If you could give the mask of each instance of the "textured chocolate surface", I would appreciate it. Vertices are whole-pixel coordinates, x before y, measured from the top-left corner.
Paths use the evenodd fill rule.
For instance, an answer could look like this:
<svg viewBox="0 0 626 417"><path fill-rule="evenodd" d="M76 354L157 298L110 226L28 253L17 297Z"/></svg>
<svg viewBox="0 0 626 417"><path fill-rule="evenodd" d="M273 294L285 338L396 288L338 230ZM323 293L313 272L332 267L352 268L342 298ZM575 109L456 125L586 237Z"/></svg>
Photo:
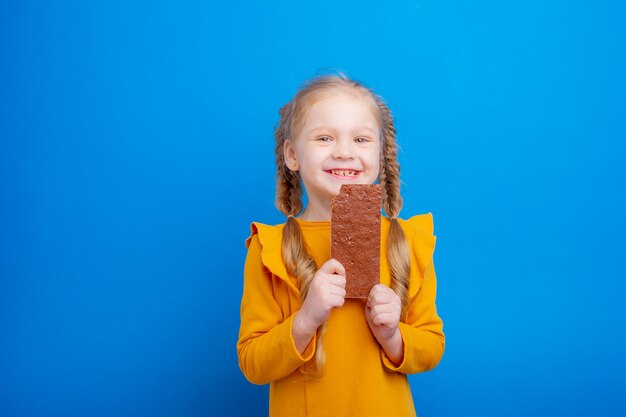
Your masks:
<svg viewBox="0 0 626 417"><path fill-rule="evenodd" d="M381 211L381 189L379 185L355 184L351 185L342 185L339 195L332 200L331 207L331 257L342 263L346 270L346 298L367 298L372 287L380 282L380 233Z"/></svg>

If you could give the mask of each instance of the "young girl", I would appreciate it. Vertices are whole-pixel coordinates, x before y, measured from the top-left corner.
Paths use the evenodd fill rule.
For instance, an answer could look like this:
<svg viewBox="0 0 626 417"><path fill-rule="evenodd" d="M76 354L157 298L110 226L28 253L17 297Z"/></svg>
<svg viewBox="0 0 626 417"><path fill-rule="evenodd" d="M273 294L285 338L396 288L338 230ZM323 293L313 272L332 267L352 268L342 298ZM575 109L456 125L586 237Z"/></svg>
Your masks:
<svg viewBox="0 0 626 417"><path fill-rule="evenodd" d="M383 100L363 85L342 75L312 78L280 111L280 120L275 131L277 174L277 208L288 217L285 224L272 226L253 222L251 235L246 242L248 253L244 270L244 285L241 306L241 324L237 346L240 368L249 381L256 384L270 384L270 416L415 416L415 410L406 374L428 371L436 366L442 357L445 340L435 303L436 280L433 262L435 239L431 213L404 220L397 218L403 202L399 192L399 168L394 125L390 112ZM380 284L374 286L366 300L345 298L345 270L339 262L330 258L330 204L343 184L373 184L381 184L385 216L381 220ZM303 185L308 199L303 211Z"/></svg>

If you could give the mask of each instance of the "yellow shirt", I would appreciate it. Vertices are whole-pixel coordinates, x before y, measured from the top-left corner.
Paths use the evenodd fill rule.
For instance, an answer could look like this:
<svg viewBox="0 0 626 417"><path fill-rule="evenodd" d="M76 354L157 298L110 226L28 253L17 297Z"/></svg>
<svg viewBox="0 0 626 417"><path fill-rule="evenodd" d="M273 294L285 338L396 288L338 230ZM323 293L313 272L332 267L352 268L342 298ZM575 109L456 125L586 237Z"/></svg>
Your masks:
<svg viewBox="0 0 626 417"><path fill-rule="evenodd" d="M436 366L442 357L445 341L442 322L437 313L435 304L436 284L433 256L436 238L433 234L433 216L429 213L399 221L410 245L411 263L408 315L406 321L399 324L404 344L404 358L398 366L389 360L371 332L365 319L364 300L347 299L342 307L332 310L323 340L326 359L325 375L317 379L305 380L298 368L314 364L315 336L302 355L297 350L291 334L293 319L301 304L296 279L288 274L281 257L282 225L272 226L256 223L251 224L252 234L246 242L248 253L244 270L244 285L241 306L241 324L237 346L240 369L249 381L256 384L270 384L270 416L318 416L323 417L360 416L415 416L413 401L406 374L424 372ZM309 254L314 257L318 268L330 258L330 222L307 222L297 219ZM391 221L383 216L381 225L380 283L390 286L390 276L385 250Z"/></svg>

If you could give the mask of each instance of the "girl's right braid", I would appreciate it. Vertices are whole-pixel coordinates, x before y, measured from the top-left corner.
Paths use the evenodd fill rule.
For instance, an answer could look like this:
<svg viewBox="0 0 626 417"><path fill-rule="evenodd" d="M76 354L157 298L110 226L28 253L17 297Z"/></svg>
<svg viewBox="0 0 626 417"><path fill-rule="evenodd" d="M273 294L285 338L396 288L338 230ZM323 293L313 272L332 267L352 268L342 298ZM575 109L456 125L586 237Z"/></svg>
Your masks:
<svg viewBox="0 0 626 417"><path fill-rule="evenodd" d="M284 143L289 137L289 133L291 122L291 104L286 104L280 111L281 118L275 131L276 145L275 151L277 167L277 175L276 179L277 185L276 206L287 217L282 236L282 257L289 274L297 279L301 302L304 302L315 273L317 269L314 259L308 254L299 225L294 216L298 215L302 210L302 194L303 190L300 178L298 173L290 170L286 165L284 155ZM323 337L326 327L325 323L318 328L315 355L316 369L312 372L300 369L304 376L312 378L318 376L323 372L325 361L325 356L323 348Z"/></svg>
<svg viewBox="0 0 626 417"><path fill-rule="evenodd" d="M296 216L302 209L302 186L298 174L290 170L285 164L284 151L284 144L288 137L289 126L291 123L291 106L289 102L281 108L279 112L281 117L275 131L276 144L275 149L277 172L276 180L277 184L276 206L281 212L287 216Z"/></svg>
<svg viewBox="0 0 626 417"><path fill-rule="evenodd" d="M288 186L287 200L289 207L288 216L296 216L301 212L302 208L302 185L300 180L299 175L289 170L285 166L286 176L286 181L288 181L289 187Z"/></svg>

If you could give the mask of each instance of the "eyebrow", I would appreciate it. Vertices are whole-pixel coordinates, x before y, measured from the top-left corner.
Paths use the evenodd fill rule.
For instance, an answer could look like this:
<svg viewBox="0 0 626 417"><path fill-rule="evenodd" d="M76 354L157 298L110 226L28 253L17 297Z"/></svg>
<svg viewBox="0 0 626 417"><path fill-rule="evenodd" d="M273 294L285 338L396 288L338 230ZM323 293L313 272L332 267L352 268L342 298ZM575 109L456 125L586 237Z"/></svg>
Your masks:
<svg viewBox="0 0 626 417"><path fill-rule="evenodd" d="M335 130L335 128L327 126L319 126L309 130L307 133L308 134L312 133L318 130ZM353 130L356 131L367 130L375 134L379 132L369 127L365 126L361 126Z"/></svg>

